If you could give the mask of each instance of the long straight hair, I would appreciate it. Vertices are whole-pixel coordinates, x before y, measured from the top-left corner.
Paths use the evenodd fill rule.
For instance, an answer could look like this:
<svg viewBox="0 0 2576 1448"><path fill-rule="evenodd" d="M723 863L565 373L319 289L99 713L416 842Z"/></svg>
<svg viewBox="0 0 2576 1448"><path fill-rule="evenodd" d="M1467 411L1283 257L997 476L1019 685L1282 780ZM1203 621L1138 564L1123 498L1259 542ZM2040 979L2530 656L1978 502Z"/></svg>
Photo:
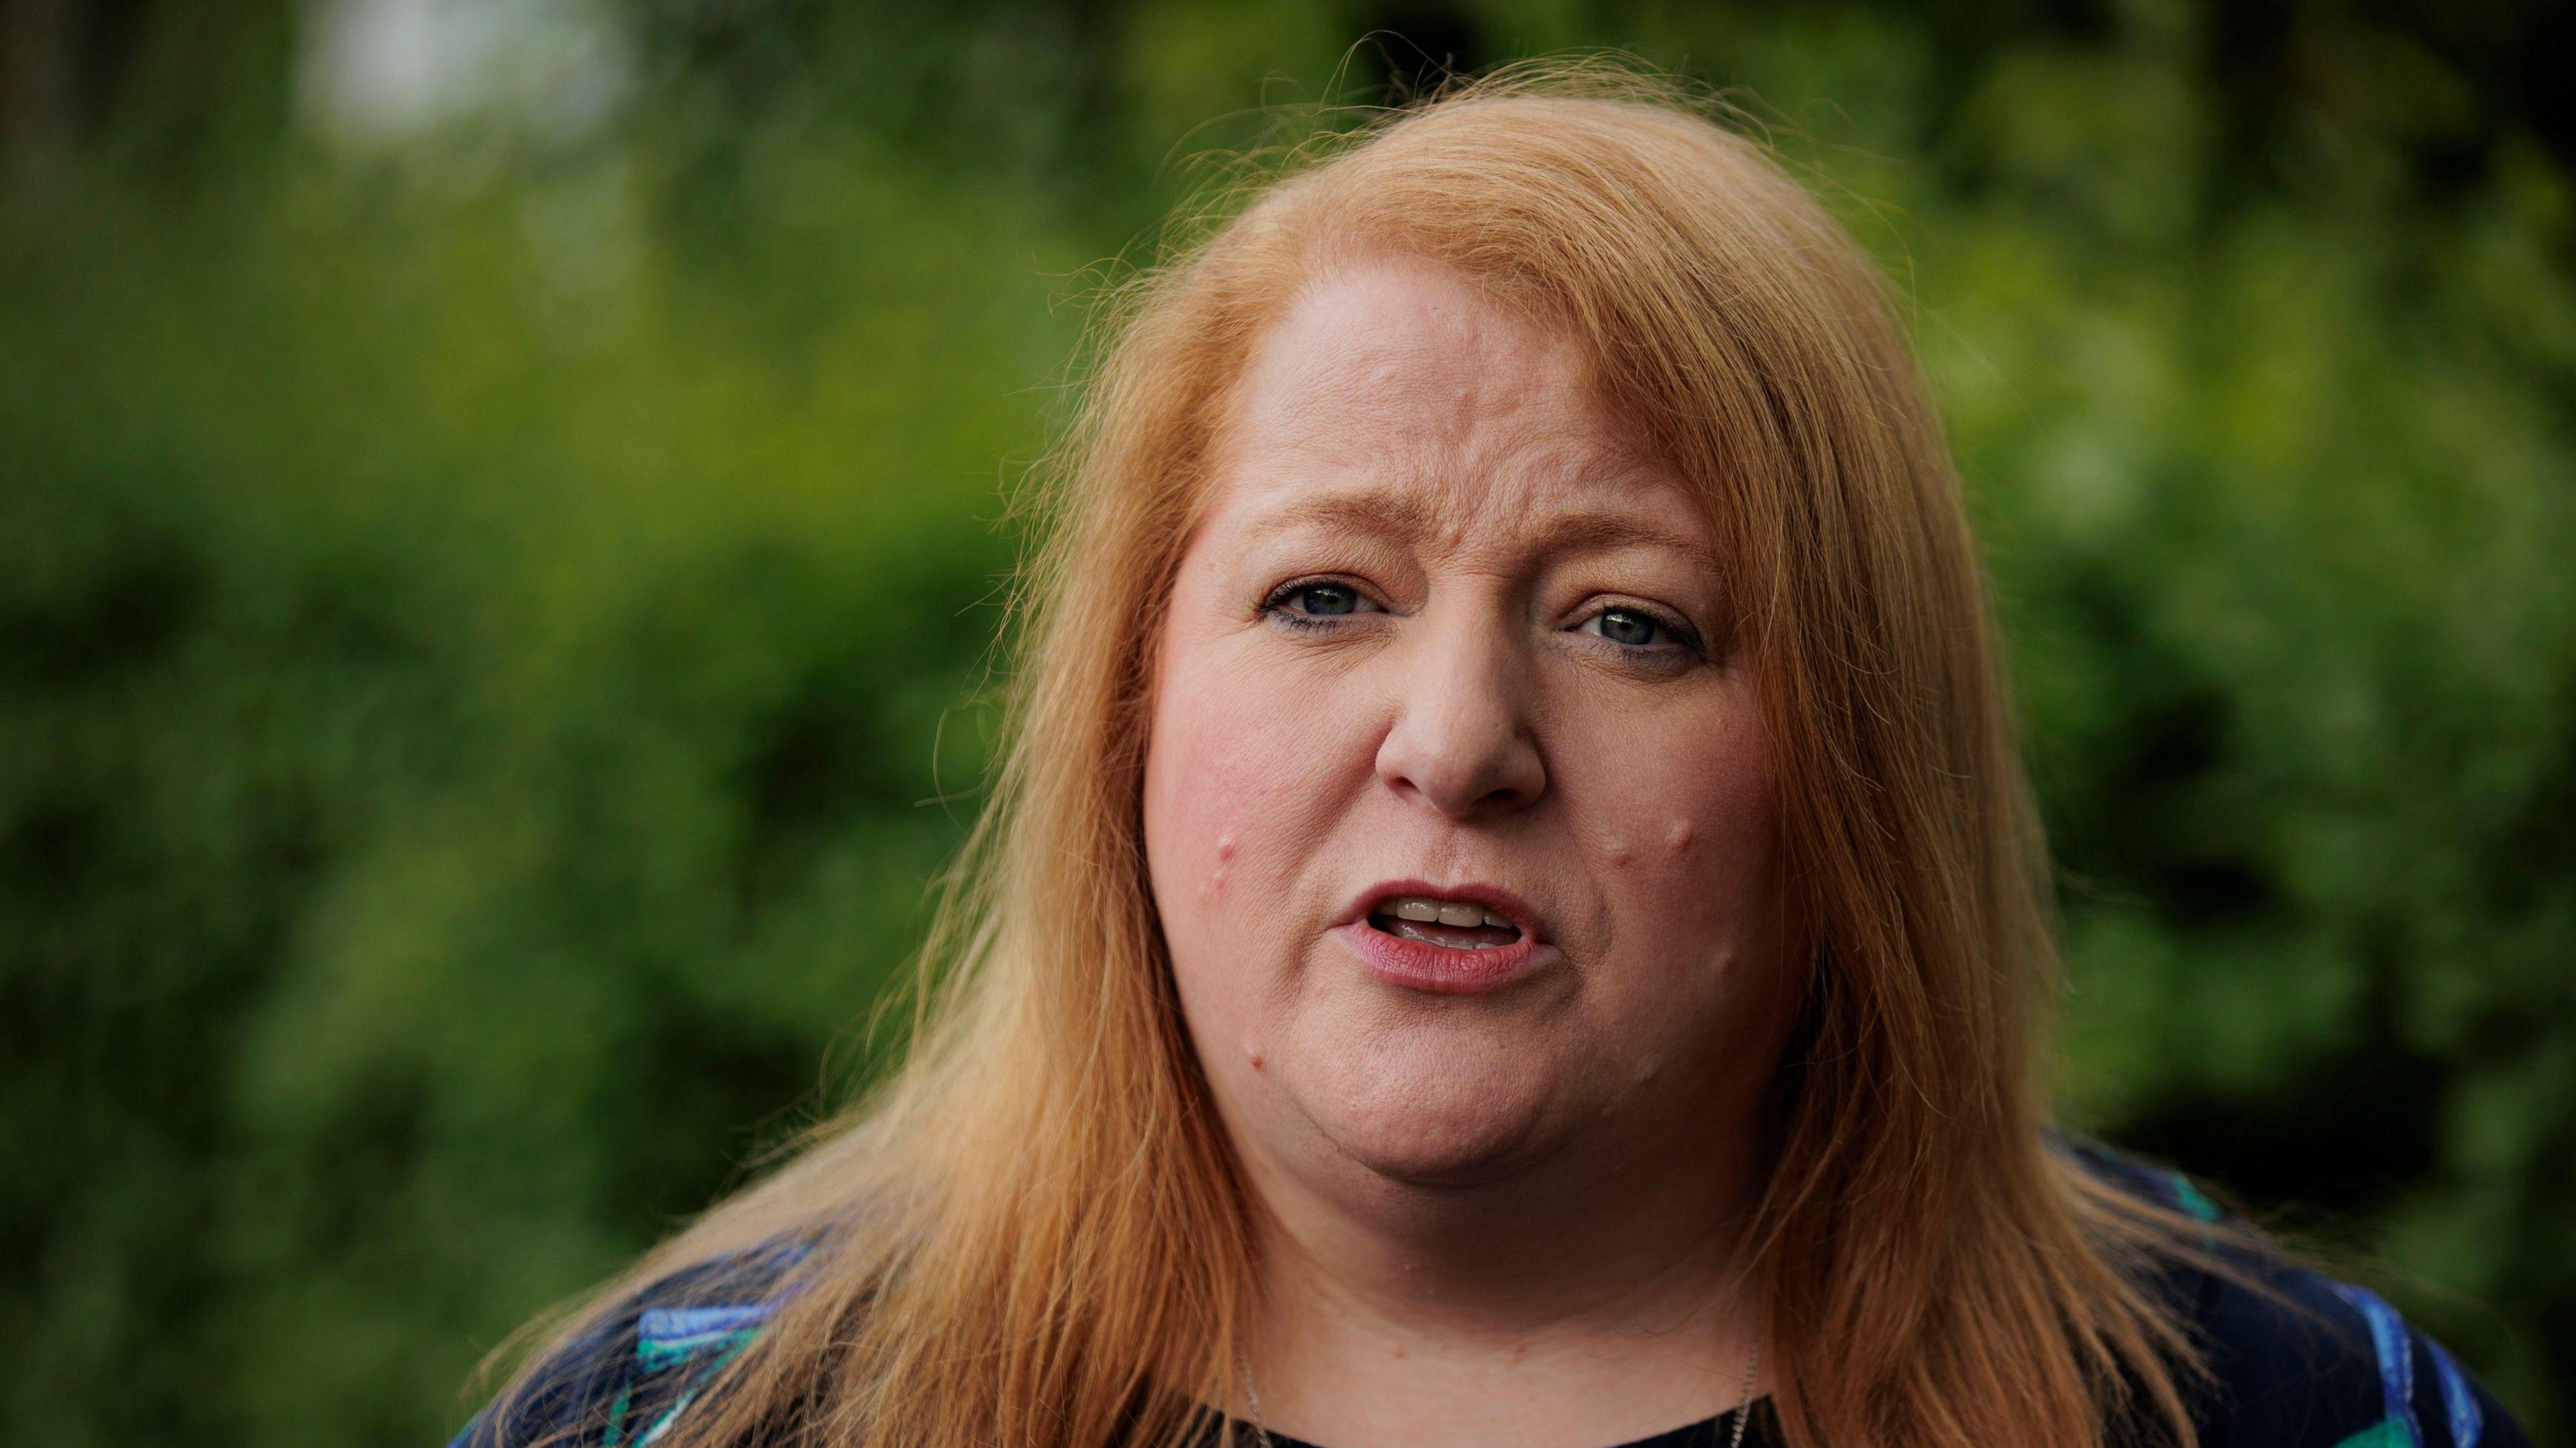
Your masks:
<svg viewBox="0 0 2576 1448"><path fill-rule="evenodd" d="M567 1322L559 1346L654 1279L785 1239L807 1247L771 1326L664 1442L1061 1448L1176 1444L1223 1401L1258 1279L1250 1207L1184 1029L1146 882L1140 801L1159 610L1204 486L1211 434L1251 346L1301 284L1375 254L1424 258L1588 345L1596 387L1705 499L1722 544L1777 765L1792 911L1809 926L1799 1021L1781 1070L1754 1243L1780 1422L1795 1447L2080 1448L2137 1438L2188 1445L2192 1346L2149 1282L2200 1225L2108 1190L2048 1146L2043 1064L2056 979L2043 852L1997 670L1982 580L1951 459L1893 307L1870 263L1800 184L1676 85L1620 67L1529 65L1463 86L1298 157L1109 299L1081 412L1040 486L1039 533L1008 620L1017 648L996 787L945 885L923 960L928 985L905 1064L780 1168L650 1254ZM1137 600L1136 627L1101 627L1093 601Z"/></svg>

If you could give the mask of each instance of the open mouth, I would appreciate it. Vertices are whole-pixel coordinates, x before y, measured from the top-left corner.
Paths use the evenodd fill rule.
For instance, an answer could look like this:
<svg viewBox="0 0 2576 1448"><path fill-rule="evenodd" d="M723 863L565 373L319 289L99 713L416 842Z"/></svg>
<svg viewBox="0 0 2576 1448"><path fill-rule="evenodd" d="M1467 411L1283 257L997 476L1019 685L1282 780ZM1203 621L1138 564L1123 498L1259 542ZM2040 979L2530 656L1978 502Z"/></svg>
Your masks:
<svg viewBox="0 0 2576 1448"><path fill-rule="evenodd" d="M1423 879L1385 881L1355 904L1361 908L1328 933L1381 982L1404 990L1444 996L1488 995L1564 965L1565 955L1543 935L1543 917L1501 889L1472 883L1444 887Z"/></svg>
<svg viewBox="0 0 2576 1448"><path fill-rule="evenodd" d="M1418 896L1391 898L1378 903L1366 920L1370 928L1396 937L1457 950L1484 950L1510 945L1522 940L1522 932L1499 914L1473 904Z"/></svg>

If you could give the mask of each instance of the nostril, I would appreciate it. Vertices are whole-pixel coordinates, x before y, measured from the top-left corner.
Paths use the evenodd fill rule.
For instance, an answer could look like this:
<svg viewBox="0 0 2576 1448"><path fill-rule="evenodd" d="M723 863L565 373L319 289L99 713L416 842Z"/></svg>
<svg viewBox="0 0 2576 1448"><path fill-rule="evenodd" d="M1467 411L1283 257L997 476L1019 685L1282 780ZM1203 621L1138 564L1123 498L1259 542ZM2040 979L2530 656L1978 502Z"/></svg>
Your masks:
<svg viewBox="0 0 2576 1448"><path fill-rule="evenodd" d="M1488 783L1485 779L1450 780L1433 773L1413 774L1398 772L1387 774L1387 781L1399 796L1448 817L1462 819L1514 811L1535 802L1545 790L1545 776L1539 769L1514 767L1500 783Z"/></svg>
<svg viewBox="0 0 2576 1448"><path fill-rule="evenodd" d="M1379 745L1375 762L1377 775L1400 796L1451 819L1510 812L1535 802L1546 791L1546 770L1526 715L1526 701L1515 687L1477 686L1468 680L1455 687L1437 687L1404 702Z"/></svg>

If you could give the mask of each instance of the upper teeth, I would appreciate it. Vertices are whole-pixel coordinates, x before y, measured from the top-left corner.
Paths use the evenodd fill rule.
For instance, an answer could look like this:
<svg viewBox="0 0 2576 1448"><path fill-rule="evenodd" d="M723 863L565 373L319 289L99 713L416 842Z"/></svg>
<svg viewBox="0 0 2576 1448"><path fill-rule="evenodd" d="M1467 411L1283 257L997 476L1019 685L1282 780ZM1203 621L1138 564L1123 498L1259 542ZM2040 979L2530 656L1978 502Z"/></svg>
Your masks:
<svg viewBox="0 0 2576 1448"><path fill-rule="evenodd" d="M1460 927L1488 926L1502 928L1515 928L1507 918L1478 906L1423 897L1398 897L1381 908L1404 920Z"/></svg>

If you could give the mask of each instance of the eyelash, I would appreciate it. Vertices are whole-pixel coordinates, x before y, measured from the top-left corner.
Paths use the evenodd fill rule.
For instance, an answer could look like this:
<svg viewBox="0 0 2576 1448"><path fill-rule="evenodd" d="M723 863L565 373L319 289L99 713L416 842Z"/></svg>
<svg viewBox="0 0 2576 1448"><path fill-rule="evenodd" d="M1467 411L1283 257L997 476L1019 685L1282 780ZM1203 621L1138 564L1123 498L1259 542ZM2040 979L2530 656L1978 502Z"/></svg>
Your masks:
<svg viewBox="0 0 2576 1448"><path fill-rule="evenodd" d="M1286 609L1285 603L1303 593L1325 587L1345 589L1365 601L1366 594L1353 585L1333 578L1306 578L1288 582L1273 590L1261 606L1261 614L1278 620L1301 633L1313 634L1334 631L1357 613L1341 615L1309 615ZM1643 617L1664 630L1678 647L1695 658L1705 657L1705 649L1689 626L1668 612L1636 604L1618 603L1603 608L1581 620L1584 625L1611 613L1630 613ZM1665 652L1660 648L1626 645L1597 634L1604 642L1624 653L1643 657Z"/></svg>

